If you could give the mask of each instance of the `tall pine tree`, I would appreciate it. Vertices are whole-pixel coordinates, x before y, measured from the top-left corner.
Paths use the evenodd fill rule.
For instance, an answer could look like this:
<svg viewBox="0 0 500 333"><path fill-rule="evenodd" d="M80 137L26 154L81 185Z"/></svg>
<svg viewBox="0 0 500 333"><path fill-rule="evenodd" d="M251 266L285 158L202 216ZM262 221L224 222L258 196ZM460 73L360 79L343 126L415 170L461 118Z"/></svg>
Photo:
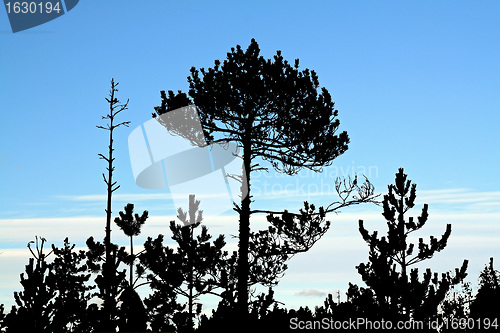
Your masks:
<svg viewBox="0 0 500 333"><path fill-rule="evenodd" d="M242 174L238 175L242 181L241 202L237 204L235 209L239 215L239 238L237 262L237 304L242 321L246 319L249 309L249 288L252 278L252 256L251 252L252 234L250 223L251 215L257 213L272 213L283 214L283 211L275 212L251 210L251 176L254 171L267 169L259 164L262 160L268 161L276 171L292 175L297 174L302 168L320 171L348 149L349 138L346 132L339 132L338 112L334 107L331 95L326 88L320 88L317 73L310 69L299 70L299 59L292 64L285 60L279 50L270 60L261 56L258 43L253 38L246 51L238 45L227 54L227 59L223 61L215 60L213 68L199 70L193 67L188 78L189 86L189 97L185 92L161 91L161 105L155 108L154 117L185 106L195 103L204 133L209 144L234 142L243 150ZM343 201L343 208L348 203L368 202L373 192L368 195ZM190 131L185 138L196 141L200 137L193 138ZM321 235L321 233L311 233L310 237ZM307 239L304 243L314 244L314 238L310 243Z"/></svg>

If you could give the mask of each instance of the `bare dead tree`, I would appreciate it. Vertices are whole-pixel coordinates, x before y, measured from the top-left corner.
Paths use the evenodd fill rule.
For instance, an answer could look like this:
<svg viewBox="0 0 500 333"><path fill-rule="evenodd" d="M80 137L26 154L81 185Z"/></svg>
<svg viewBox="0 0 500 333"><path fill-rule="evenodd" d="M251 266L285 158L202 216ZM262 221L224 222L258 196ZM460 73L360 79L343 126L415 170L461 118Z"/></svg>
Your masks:
<svg viewBox="0 0 500 333"><path fill-rule="evenodd" d="M104 120L110 120L106 126L96 126L97 128L109 131L109 136L108 155L98 154L101 159L105 160L108 164L106 168L108 175L102 174L105 183L107 187L107 200L106 217L105 240L104 240L106 255L106 260L103 269L103 275L108 285L105 289L104 309L106 314L106 322L105 326L111 325L112 321L111 314L115 307L115 300L110 287L115 278L114 261L111 251L111 229L112 211L111 207L112 203L112 195L120 186L112 179L114 168L113 163L115 159L113 156L113 130L121 126L129 127L130 121L115 123L115 117L121 112L127 109L129 100L123 104L115 97L115 93L118 91L117 87L120 83L115 83L113 78L111 81L111 89L109 94L109 98L105 98L109 105L109 113L101 118Z"/></svg>

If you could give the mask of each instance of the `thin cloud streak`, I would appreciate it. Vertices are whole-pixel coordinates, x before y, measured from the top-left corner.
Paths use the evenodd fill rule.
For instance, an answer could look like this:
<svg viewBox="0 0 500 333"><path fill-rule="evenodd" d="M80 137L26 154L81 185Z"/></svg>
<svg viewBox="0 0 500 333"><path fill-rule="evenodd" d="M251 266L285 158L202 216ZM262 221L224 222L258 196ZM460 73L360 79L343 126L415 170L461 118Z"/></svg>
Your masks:
<svg viewBox="0 0 500 333"><path fill-rule="evenodd" d="M431 190L423 190L417 191L417 196L419 201L424 201L430 203L476 203L481 202L493 204L494 203L498 204L500 208L500 191L488 191L478 192L468 189L460 188L462 189L453 189Z"/></svg>
<svg viewBox="0 0 500 333"><path fill-rule="evenodd" d="M500 212L500 191L475 191L471 189L463 188L458 188L454 189L424 190L417 190L417 203L440 204L461 204L473 209L480 209L484 207L493 208L497 208ZM334 190L324 191L320 187L313 183L304 187L300 187L290 190L283 185L279 186L274 190L271 186L269 191L261 191L255 194L254 197L267 200L273 200L294 198L295 200L298 198L325 197L338 196Z"/></svg>
<svg viewBox="0 0 500 333"><path fill-rule="evenodd" d="M184 199L186 195L173 195L169 193L149 193L145 194L123 193L113 194L113 201L125 201L132 202L152 200L163 200L180 199ZM68 201L93 201L102 202L107 200L107 194L92 194L90 195L64 195L56 196L56 198ZM202 194L195 196L199 200L205 198L223 198L227 197L227 193L214 193L210 194Z"/></svg>

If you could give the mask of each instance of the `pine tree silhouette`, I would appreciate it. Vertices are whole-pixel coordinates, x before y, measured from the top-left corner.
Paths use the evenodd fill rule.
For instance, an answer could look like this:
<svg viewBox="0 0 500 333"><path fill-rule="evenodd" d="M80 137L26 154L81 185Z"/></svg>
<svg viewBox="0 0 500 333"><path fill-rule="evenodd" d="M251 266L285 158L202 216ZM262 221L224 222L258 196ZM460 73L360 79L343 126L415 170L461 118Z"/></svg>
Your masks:
<svg viewBox="0 0 500 333"><path fill-rule="evenodd" d="M490 260L489 265L484 268L479 277L479 288L475 298L470 305L470 314L472 318L479 319L482 324L481 329L496 331L500 328L500 306L499 302L500 296L500 272L494 268L493 261L493 256Z"/></svg>
<svg viewBox="0 0 500 333"><path fill-rule="evenodd" d="M122 263L128 263L129 255L123 246L121 247L111 242L107 247L102 243L95 241L93 235L87 239L86 244L88 248L86 255L87 258L86 263L88 270L96 275L95 280L98 290L91 295L103 300L108 299L116 305L112 308L104 306L99 307L94 303L90 304L88 308L88 312L94 323L94 329L99 332L104 332L116 330L119 315L118 298L123 290L129 287L126 270L118 270ZM108 248L110 253L110 261L106 261L106 248ZM106 269L113 269L113 274L106 273Z"/></svg>
<svg viewBox="0 0 500 333"><path fill-rule="evenodd" d="M206 226L201 226L201 232L196 236L195 231L201 225L203 218L201 209L199 210L200 201L195 199L195 195L189 195L189 208L187 212L182 210L182 208L178 208L178 218L184 225L178 225L172 220L170 226L172 233L172 239L177 242L177 250L185 283L185 289L182 285L177 288L177 292L188 299L187 324L187 330L191 332L194 328L194 316L200 314L202 308L201 303L195 303L201 295L211 293L220 286L217 283L218 269L221 265L224 254L222 250L225 245L224 236L220 235L211 245L210 242L211 237ZM195 314L194 306L197 306Z"/></svg>
<svg viewBox="0 0 500 333"><path fill-rule="evenodd" d="M183 223L180 225L171 220L170 227L172 238L177 246L175 250L163 245L163 234L153 241L150 237L145 244L145 252L140 256L143 267L151 272L147 275L153 294L145 300L153 319L155 329L167 330L173 326L169 322L174 323L178 331L192 332L195 326L194 319L196 315L200 315L202 308L199 298L204 295L210 294L224 297L224 290L228 283L226 270L228 253L223 250L225 243L223 234L213 240L206 226L201 225L203 219L202 210L199 210L200 201L196 200L194 195L189 195L189 208L186 212L182 208L178 208L178 219ZM187 311L182 311L186 308L176 300L178 296L186 297L187 301ZM163 306L164 302L169 306ZM167 296L169 300L165 302Z"/></svg>
<svg viewBox="0 0 500 333"><path fill-rule="evenodd" d="M130 286L134 286L133 275L134 256L133 247L133 236L136 236L140 234L142 225L144 224L148 217L148 211L144 211L141 216L133 213L134 205L129 203L124 207L125 213L121 211L119 213L120 217L116 217L114 221L119 228L124 232L124 234L130 237L130 258L131 256L129 267L130 265Z"/></svg>
<svg viewBox="0 0 500 333"><path fill-rule="evenodd" d="M87 284L90 277L87 266L83 263L86 256L84 251L74 251L75 245L70 245L67 237L64 242L64 247L59 248L52 245L52 251L44 253L44 245L47 239L37 236L35 241L28 242L28 247L33 257L29 259L29 263L26 267L25 274L21 273L21 283L24 291L14 293L16 305L5 317L2 325L6 327L6 332L80 332L91 331L93 324L92 319L87 314L87 302L91 299L88 291L93 288ZM54 259L51 263L46 259L52 254ZM35 248L30 247L35 243Z"/></svg>
<svg viewBox="0 0 500 333"><path fill-rule="evenodd" d="M468 261L464 260L461 270L455 268L455 275L451 277L450 273L443 274L439 280L437 273L432 274L430 269L426 269L421 282L418 276L418 269L414 268L408 273L409 267L424 260L432 258L435 253L441 251L446 247L451 231L451 224L447 225L445 233L438 239L430 235L430 242L425 244L421 237L416 250L415 245L408 240L408 236L424 226L428 218L428 205L424 204L421 215L415 221L413 217L405 218L405 214L414 207L416 196L416 184L411 184L401 167L395 178L395 184L388 186L389 193L383 197L383 215L387 222L388 231L387 235L379 238L377 230L371 234L365 229L363 220L359 220L359 231L370 248L368 264L362 263L356 267L363 280L373 291L380 311L380 315L390 320L407 320L411 319L428 320L435 319L437 315L437 307L443 300L451 285L455 285L459 283L465 278Z"/></svg>
<svg viewBox="0 0 500 333"><path fill-rule="evenodd" d="M299 59L292 64L284 59L280 50L269 60L261 56L258 44L253 38L246 52L238 45L227 54L227 59L223 61L215 60L213 68L197 70L193 67L188 78L189 86L189 97L185 92L161 91L161 105L155 108L154 117L179 108L195 103L207 143L222 143L233 142L243 149L243 162L241 175L231 175L234 179L242 179L241 202L234 206L239 215L239 239L237 261L237 304L242 322L246 320L249 309L249 286L252 279L251 252L252 232L250 226L250 216L255 213L280 214L286 213L282 211L273 212L258 210L251 210L251 173L260 170L268 170L255 160L262 159L270 162L275 170L291 175L297 174L303 168L320 171L348 149L349 138L345 131L338 133L340 123L330 94L326 88L320 88L317 73L308 69L299 70ZM196 133L184 131L176 131L197 146L200 139ZM352 200L349 204L369 201L373 193ZM186 117L194 117L194 112ZM343 207L348 205L344 200ZM356 183L352 189L358 188Z"/></svg>
<svg viewBox="0 0 500 333"><path fill-rule="evenodd" d="M129 274L129 285L124 289L119 297L121 304L119 314L119 326L121 331L137 332L146 330L147 324L147 317L143 302L134 288L135 284L133 270L135 258L133 247L133 237L139 235L142 227L148 218L148 211L144 211L141 216L134 214L134 204L128 203L124 208L125 212L119 211L119 217L115 218L114 222L130 239Z"/></svg>
<svg viewBox="0 0 500 333"><path fill-rule="evenodd" d="M23 272L20 276L23 291L19 292L14 292L14 296L17 307L13 306L10 312L5 319L5 324L8 328L7 332L41 332L39 333L51 332L52 328L50 320L54 310L53 305L53 300L56 295L56 290L50 287L50 281L52 277L52 269L46 259L53 252L45 253L43 250L46 239L36 237L37 240L28 242L28 247L33 257L29 259L29 263L25 267L26 276ZM35 250L31 249L31 244L35 244Z"/></svg>
<svg viewBox="0 0 500 333"><path fill-rule="evenodd" d="M153 331L169 332L177 330L174 320L175 314L182 311L184 308L177 300L178 295L176 290L183 282L183 276L179 267L180 265L177 255L172 248L163 245L164 236L160 234L155 240L149 236L144 244L144 252L139 257L140 263L142 268L147 274L147 282L152 292L144 301L148 315L150 326Z"/></svg>

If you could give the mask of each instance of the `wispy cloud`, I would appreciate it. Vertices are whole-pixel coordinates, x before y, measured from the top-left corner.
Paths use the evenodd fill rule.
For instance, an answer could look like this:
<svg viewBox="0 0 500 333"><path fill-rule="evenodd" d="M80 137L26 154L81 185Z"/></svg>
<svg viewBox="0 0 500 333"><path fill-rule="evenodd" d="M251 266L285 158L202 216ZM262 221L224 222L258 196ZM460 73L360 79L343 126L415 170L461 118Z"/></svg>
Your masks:
<svg viewBox="0 0 500 333"><path fill-rule="evenodd" d="M145 193L141 194L135 193L121 193L119 194L113 194L113 200L116 201L135 201L133 202L142 201L166 200L177 199L181 199L185 198L185 195L174 195L167 193ZM86 202L94 201L103 202L107 200L107 194L90 194L88 195L64 195L56 196L56 198L68 201L88 201ZM219 193L203 194L197 195L197 199L210 198L223 198L227 197L227 192L225 193Z"/></svg>
<svg viewBox="0 0 500 333"><path fill-rule="evenodd" d="M468 209L475 211L483 209L500 211L500 191L476 191L472 189L460 188L454 189L424 190L417 190L417 203L426 203L430 205L441 205L458 206L461 211ZM297 198L306 199L313 197L324 198L333 198L337 197L336 189L314 184L315 183L302 185L298 183L295 187L287 187L286 185L258 188L257 192L254 196L262 200L285 200L290 199L297 200Z"/></svg>
<svg viewBox="0 0 500 333"><path fill-rule="evenodd" d="M425 190L416 191L419 201L424 201L428 203L447 203L454 204L471 203L494 204L498 204L500 207L500 191L476 191L464 188L460 188L456 189Z"/></svg>

